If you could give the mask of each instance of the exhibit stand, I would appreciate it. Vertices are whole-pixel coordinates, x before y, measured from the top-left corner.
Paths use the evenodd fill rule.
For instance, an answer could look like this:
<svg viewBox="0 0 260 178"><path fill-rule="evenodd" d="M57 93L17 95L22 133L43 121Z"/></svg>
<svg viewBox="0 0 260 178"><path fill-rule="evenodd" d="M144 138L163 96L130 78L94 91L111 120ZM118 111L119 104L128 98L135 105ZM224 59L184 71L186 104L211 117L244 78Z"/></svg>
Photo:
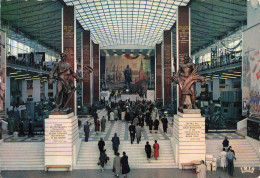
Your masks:
<svg viewBox="0 0 260 178"><path fill-rule="evenodd" d="M71 113L66 115L50 115L48 119L45 119L45 170L53 170L57 171L58 170L63 171L68 170L72 171L76 163L77 156L79 151L80 144L81 142L79 138L78 123L78 118L73 114L75 113Z"/></svg>
<svg viewBox="0 0 260 178"><path fill-rule="evenodd" d="M174 152L176 162L178 166L180 170L182 168L181 164L184 163L190 163L194 161L205 160L206 151L205 136L205 118L201 116L200 111L201 110L193 109L191 110L184 110L184 113L178 112L174 117L173 136L171 139L172 145Z"/></svg>

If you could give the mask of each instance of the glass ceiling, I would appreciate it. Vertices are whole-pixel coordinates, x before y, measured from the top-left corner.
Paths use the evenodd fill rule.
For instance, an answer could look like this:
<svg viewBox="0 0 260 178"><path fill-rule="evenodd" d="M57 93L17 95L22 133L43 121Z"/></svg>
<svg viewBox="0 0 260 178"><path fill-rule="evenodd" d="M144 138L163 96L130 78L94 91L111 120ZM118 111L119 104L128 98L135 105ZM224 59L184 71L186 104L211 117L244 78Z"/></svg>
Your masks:
<svg viewBox="0 0 260 178"><path fill-rule="evenodd" d="M179 6L186 6L190 0L63 0L68 5L74 5L76 9L77 15L76 14L77 19L85 30L91 30L92 38L95 43L99 43L101 47L124 44L128 44L152 46L162 41L162 36L163 30L169 30L175 22L176 18L176 11Z"/></svg>

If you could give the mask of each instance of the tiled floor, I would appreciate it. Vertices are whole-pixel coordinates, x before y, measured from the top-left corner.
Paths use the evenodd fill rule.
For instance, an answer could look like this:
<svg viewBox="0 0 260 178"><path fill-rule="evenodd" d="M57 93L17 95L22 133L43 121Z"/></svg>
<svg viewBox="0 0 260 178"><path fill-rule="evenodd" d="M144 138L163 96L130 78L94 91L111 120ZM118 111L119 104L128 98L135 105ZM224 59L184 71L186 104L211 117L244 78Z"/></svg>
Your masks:
<svg viewBox="0 0 260 178"><path fill-rule="evenodd" d="M0 177L7 178L114 178L113 172L110 170L106 170L103 172L100 170L76 170L72 172L56 172L34 171L2 171L2 173L0 173ZM185 178L195 178L197 177L195 171L190 170L168 169L134 169L136 170L131 170L127 177L130 178ZM253 173L242 173L240 169L241 168L235 168L234 175L233 177L240 178L255 178L259 176L260 174L259 168L255 168ZM215 172L207 172L207 178L229 178L230 176L220 168ZM121 173L120 178L124 177ZM131 164L130 167L131 169Z"/></svg>

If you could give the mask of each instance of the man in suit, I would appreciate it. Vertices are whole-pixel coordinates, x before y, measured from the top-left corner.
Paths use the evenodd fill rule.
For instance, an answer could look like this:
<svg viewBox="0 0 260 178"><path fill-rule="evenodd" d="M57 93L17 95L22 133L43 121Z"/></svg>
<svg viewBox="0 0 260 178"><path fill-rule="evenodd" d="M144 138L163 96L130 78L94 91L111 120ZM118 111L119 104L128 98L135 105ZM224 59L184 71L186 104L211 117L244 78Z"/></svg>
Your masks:
<svg viewBox="0 0 260 178"><path fill-rule="evenodd" d="M91 122L90 124L88 120L87 122L84 126L85 140L85 142L88 142L89 135L90 129Z"/></svg>
<svg viewBox="0 0 260 178"><path fill-rule="evenodd" d="M118 152L120 141L119 137L117 137L117 133L115 133L113 138L112 139L114 154L116 155Z"/></svg>
<svg viewBox="0 0 260 178"><path fill-rule="evenodd" d="M136 132L135 125L134 127L133 122L129 127L130 136L131 140L131 143L132 145L135 138L135 134Z"/></svg>

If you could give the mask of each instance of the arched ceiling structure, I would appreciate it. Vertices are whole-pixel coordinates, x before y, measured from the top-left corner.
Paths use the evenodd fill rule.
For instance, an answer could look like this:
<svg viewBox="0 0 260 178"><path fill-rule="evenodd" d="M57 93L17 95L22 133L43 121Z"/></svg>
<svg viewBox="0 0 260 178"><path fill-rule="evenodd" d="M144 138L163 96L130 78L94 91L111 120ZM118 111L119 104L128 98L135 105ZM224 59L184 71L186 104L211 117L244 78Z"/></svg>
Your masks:
<svg viewBox="0 0 260 178"><path fill-rule="evenodd" d="M129 44L130 45L138 45L153 46L162 40L162 34L164 30L169 30L175 22L177 17L176 12L178 6L186 6L190 0L63 0L68 5L74 5L76 9L76 18L85 30L90 30L92 35L93 41L100 44L101 47Z"/></svg>

